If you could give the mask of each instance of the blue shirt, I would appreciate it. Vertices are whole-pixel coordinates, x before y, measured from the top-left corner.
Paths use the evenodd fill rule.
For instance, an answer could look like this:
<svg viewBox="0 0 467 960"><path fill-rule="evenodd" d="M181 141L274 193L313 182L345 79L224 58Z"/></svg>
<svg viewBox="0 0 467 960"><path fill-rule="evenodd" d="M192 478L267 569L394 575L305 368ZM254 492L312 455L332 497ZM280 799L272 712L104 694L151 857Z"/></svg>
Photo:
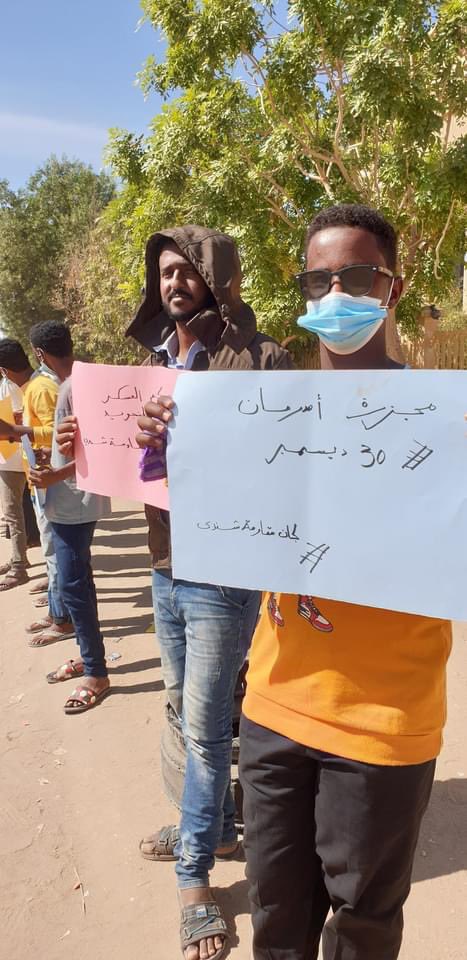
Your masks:
<svg viewBox="0 0 467 960"><path fill-rule="evenodd" d="M193 365L194 359L197 354L205 349L202 343L197 339L190 347L184 364L178 358L178 352L179 346L177 333L174 331L165 342L154 350L158 353L163 351L167 352L168 358L168 367L170 368L191 370Z"/></svg>

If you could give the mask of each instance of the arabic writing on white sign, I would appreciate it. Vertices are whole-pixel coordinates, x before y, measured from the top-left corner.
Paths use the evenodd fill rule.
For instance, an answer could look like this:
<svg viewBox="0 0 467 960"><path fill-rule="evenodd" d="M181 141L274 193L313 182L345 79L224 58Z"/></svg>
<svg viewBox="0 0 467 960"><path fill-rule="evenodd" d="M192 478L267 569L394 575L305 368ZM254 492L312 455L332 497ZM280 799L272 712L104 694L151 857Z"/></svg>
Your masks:
<svg viewBox="0 0 467 960"><path fill-rule="evenodd" d="M467 374L460 372L405 371L218 373L180 378L175 391L177 414L168 449L175 576L182 579L290 593L310 593L334 599L444 617L467 617L465 593L467 526L467 446L463 418L467 403Z"/></svg>

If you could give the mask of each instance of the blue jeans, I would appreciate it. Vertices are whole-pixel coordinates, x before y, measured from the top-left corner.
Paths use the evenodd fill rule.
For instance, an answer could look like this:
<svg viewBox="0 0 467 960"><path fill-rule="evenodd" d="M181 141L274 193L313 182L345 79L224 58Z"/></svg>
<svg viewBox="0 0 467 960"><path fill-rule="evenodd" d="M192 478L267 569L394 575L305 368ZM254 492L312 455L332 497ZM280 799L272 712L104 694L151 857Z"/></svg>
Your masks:
<svg viewBox="0 0 467 960"><path fill-rule="evenodd" d="M70 525L52 522L51 525L58 570L59 589L68 609L74 626L82 660L84 665L84 676L107 677L104 645L99 623L96 594L92 571L90 550L96 522Z"/></svg>
<svg viewBox="0 0 467 960"><path fill-rule="evenodd" d="M160 646L163 675L169 701L181 720L186 746L186 768L179 842L175 847L177 881L180 888L205 886L214 861L214 852L218 845L235 843L236 837L234 802L230 791L233 701L238 672L245 658L257 620L260 598L257 592L172 579L170 571L153 570L153 596L156 632Z"/></svg>
<svg viewBox="0 0 467 960"><path fill-rule="evenodd" d="M70 621L70 616L60 592L58 578L58 571L51 523L47 518L38 503L37 498L32 491L31 498L39 531L42 552L45 560L48 579L48 597L49 613L55 623L62 624Z"/></svg>

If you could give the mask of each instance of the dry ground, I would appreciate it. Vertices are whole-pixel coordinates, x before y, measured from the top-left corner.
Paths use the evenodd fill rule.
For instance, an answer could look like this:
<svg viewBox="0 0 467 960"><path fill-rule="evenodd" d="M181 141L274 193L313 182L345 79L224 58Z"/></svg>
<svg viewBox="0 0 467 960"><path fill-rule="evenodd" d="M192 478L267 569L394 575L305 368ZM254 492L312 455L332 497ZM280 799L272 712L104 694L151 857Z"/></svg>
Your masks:
<svg viewBox="0 0 467 960"><path fill-rule="evenodd" d="M113 516L101 524L95 538L95 571L107 653L122 654L111 666L112 695L93 711L81 716L65 716L61 707L72 683L47 686L44 675L77 649L71 640L42 649L28 648L23 630L34 614L26 585L0 597L1 623L0 654L1 688L0 740L2 745L0 798L1 909L0 960L80 960L84 957L119 960L176 960L179 956L173 865L146 862L138 855L138 838L156 826L173 821L174 813L164 796L160 779L159 742L164 694L155 635L145 632L151 623L150 580L144 517L138 506L116 503ZM406 912L406 934L400 960L465 960L467 953L467 768L466 731L467 626L457 625L450 669L450 715L431 805L425 820L416 861L413 891ZM250 935L244 863L216 864L212 879L231 926L231 960L250 958ZM31 551L31 578L44 574L39 549ZM8 541L0 540L0 563L8 557Z"/></svg>

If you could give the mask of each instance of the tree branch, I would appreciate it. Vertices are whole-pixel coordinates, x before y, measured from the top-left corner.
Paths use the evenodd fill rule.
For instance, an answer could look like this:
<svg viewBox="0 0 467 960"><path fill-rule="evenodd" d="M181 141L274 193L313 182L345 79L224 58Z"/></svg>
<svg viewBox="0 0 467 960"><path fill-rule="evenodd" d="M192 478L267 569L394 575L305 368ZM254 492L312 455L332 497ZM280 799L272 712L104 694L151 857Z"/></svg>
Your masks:
<svg viewBox="0 0 467 960"><path fill-rule="evenodd" d="M454 198L451 203L451 204L446 222L435 250L434 271L434 275L437 280L441 279L439 274L440 260L440 255L441 247L447 234L456 203L456 198Z"/></svg>

